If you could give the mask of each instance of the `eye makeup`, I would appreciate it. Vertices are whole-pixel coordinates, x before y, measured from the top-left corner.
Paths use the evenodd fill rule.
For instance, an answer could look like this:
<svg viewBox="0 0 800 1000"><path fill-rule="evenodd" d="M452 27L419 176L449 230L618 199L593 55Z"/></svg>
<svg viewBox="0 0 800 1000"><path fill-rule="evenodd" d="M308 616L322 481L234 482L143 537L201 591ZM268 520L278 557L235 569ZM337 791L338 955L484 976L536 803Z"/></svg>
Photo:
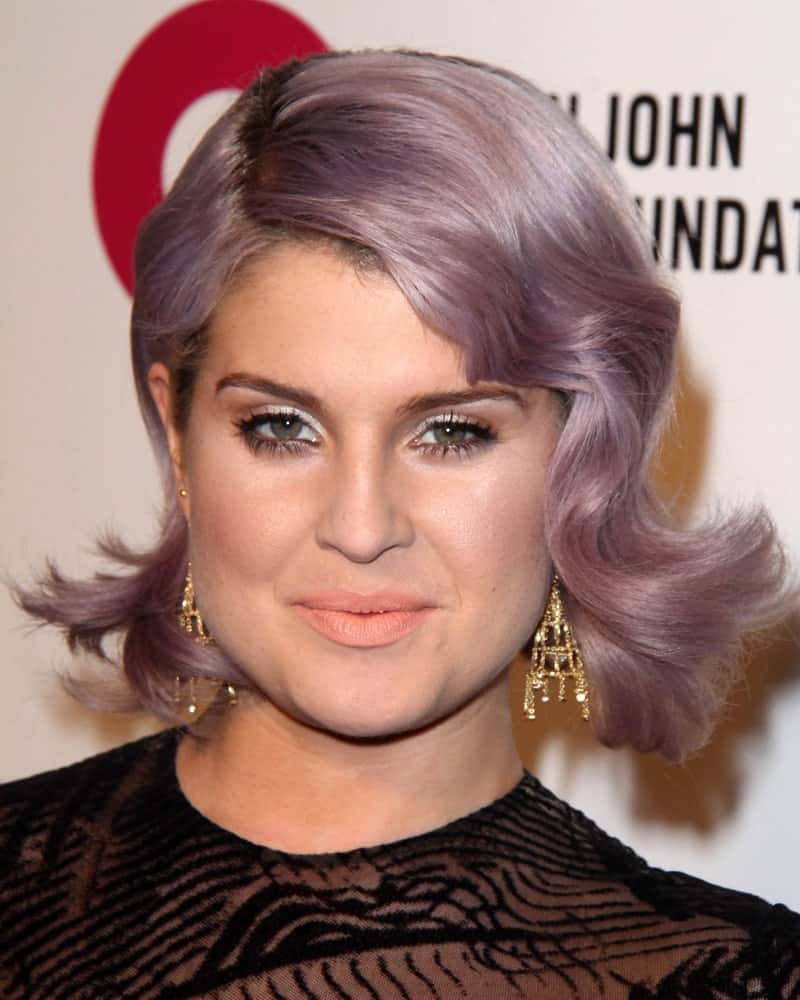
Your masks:
<svg viewBox="0 0 800 1000"><path fill-rule="evenodd" d="M441 432L444 439L428 443L419 443L416 447L423 454L445 457L451 454L463 458L479 449L483 449L496 441L497 435L488 424L473 418L467 418L452 411L448 414L436 416L425 422L419 438L431 433L435 436Z"/></svg>
<svg viewBox="0 0 800 1000"><path fill-rule="evenodd" d="M253 454L300 455L318 447L320 442L318 433L302 414L290 408L282 407L260 411L235 422L237 432ZM425 455L439 457L457 456L463 458L494 443L498 436L488 424L451 411L428 419L414 438L412 448ZM426 442L420 439L431 435L435 440ZM309 432L313 437L301 436Z"/></svg>

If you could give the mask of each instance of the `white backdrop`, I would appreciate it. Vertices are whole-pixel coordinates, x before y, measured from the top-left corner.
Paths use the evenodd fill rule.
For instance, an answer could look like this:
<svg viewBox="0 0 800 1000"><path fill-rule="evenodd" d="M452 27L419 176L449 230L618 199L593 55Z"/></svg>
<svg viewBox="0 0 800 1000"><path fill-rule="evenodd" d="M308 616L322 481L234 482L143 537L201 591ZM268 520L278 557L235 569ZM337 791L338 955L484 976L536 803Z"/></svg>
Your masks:
<svg viewBox="0 0 800 1000"><path fill-rule="evenodd" d="M661 477L693 517L720 498L760 498L768 504L796 561L800 562L798 273L800 266L800 82L795 62L800 10L794 0L768 0L735 8L721 0L681 0L657 7L634 0L548 4L525 0L405 0L404 4L352 0L296 0L288 6L333 47L406 46L458 53L510 66L575 106L579 117L604 145L616 134L615 158L653 226L660 212L662 249L686 298L679 417L662 454ZM23 579L52 554L66 571L86 572L91 539L108 524L140 543L150 536L158 495L155 472L135 405L127 361L128 296L107 260L94 217L90 176L97 123L110 87L135 45L181 5L160 0L5 1L0 8L0 105L5 132L2 172L2 309L0 569ZM657 865L684 870L800 908L796 839L800 818L795 770L797 724L800 717L800 651L788 630L753 658L746 686L736 692L712 745L682 768L596 746L569 713L556 709L543 723L518 724L525 762L551 786ZM31 634L5 593L0 598L4 670L0 708L0 781L78 759L154 727L145 720L97 716L67 700L53 676L67 656L56 635ZM168 142L162 171L169 178L225 94L201 100L179 120Z"/></svg>

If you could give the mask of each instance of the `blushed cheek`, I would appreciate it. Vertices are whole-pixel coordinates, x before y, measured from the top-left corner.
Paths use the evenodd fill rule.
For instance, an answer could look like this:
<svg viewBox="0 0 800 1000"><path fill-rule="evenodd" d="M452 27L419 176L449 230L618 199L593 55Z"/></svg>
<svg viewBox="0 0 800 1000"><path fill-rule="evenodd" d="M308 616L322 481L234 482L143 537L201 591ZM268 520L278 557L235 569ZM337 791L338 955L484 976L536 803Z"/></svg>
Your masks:
<svg viewBox="0 0 800 1000"><path fill-rule="evenodd" d="M543 507L540 497L521 494L514 498L508 498L505 504L500 503L484 518L484 543L486 564L494 564L497 572L507 584L517 577L521 582L530 581L538 576L540 569L548 565L549 559L544 540L543 521Z"/></svg>
<svg viewBox="0 0 800 1000"><path fill-rule="evenodd" d="M231 589L231 598L248 579L268 586L298 542L305 516L303 506L297 503L296 492L280 475L272 475L246 452L240 442L207 435L202 442L191 442L190 487L192 498L190 533L198 571L198 581L203 584L211 602L217 603L217 590Z"/></svg>
<svg viewBox="0 0 800 1000"><path fill-rule="evenodd" d="M254 493L249 492L242 496L229 488L213 488L198 505L192 531L208 560L218 573L225 575L232 581L238 578L265 581L273 578L300 543L299 537L302 533L303 513L297 504L286 502L279 496L272 494L267 502Z"/></svg>
<svg viewBox="0 0 800 1000"><path fill-rule="evenodd" d="M522 648L536 627L543 609L550 577L550 559L544 536L544 477L530 473L539 463L527 462L505 473L483 497L479 515L480 531L476 536L474 562L476 586L481 589L474 594L476 603L494 609L489 622L485 613L480 617L488 630L487 638L499 648L508 643L511 657Z"/></svg>
<svg viewBox="0 0 800 1000"><path fill-rule="evenodd" d="M437 552L448 578L456 591L463 616L459 627L470 633L474 653L482 648L488 660L493 654L485 645L503 648L517 636L520 645L509 653L511 657L528 640L543 606L544 590L549 580L549 556L545 546L543 523L543 477L536 472L540 464L536 455L509 456L498 450L496 462L485 463L479 474L462 480L443 496L439 487L428 503L417 504L417 526L419 535L426 538Z"/></svg>
<svg viewBox="0 0 800 1000"><path fill-rule="evenodd" d="M472 518L478 525L477 537L482 559L489 565L494 562L507 567L542 557L544 548L543 533L544 486L543 476L536 474L537 464L532 458L526 461L523 456L514 456L515 461L500 468L496 476L487 478L474 499Z"/></svg>

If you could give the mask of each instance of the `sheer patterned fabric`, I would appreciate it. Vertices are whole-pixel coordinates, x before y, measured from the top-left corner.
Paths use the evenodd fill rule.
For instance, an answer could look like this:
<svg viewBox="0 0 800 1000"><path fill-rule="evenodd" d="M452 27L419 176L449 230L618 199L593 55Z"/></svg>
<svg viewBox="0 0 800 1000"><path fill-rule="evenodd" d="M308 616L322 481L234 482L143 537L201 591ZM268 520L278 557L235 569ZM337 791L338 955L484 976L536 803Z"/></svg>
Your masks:
<svg viewBox="0 0 800 1000"><path fill-rule="evenodd" d="M506 795L478 812L429 833L379 847L322 855L291 855L248 843L208 821L181 794L173 764L179 731L172 731L0 788L0 996L30 1000L133 998L248 1000L494 998L739 998L772 1000L800 996L800 916L752 896L718 888L686 875L655 870L528 775Z"/></svg>

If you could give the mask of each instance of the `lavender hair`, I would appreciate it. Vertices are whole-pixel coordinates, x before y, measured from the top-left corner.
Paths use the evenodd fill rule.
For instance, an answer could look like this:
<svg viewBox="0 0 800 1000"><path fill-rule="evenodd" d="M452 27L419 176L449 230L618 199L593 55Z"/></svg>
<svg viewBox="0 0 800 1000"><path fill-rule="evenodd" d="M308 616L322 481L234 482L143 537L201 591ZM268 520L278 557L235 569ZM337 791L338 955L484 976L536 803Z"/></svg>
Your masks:
<svg viewBox="0 0 800 1000"><path fill-rule="evenodd" d="M566 606L590 672L596 733L608 745L627 743L677 759L703 741L733 675L740 633L775 621L786 608L785 565L772 523L762 509L740 510L690 530L679 530L647 482L649 462L670 398L680 305L654 262L651 242L606 156L548 97L512 73L465 60L418 53L377 51L316 56L263 72L204 136L161 205L146 218L137 237L131 337L134 373L143 416L162 470L166 502L159 542L151 551L136 553L114 538L101 542L101 551L126 569L85 581L67 580L51 565L37 587L18 591L19 602L32 616L63 627L68 643L104 657L103 639L114 632L124 635L121 662L134 705L175 721L171 693L175 674L247 681L219 648L199 646L179 630L175 620L188 554L187 526L177 505L165 434L147 386L147 370L156 360L168 364L177 386L174 402L178 422L186 420L214 309L246 264L284 241L323 240L380 268L395 281L421 319L463 347L468 378L552 387L565 397L564 426L548 473L545 537L566 591ZM101 705L103 698L72 682L79 697Z"/></svg>

